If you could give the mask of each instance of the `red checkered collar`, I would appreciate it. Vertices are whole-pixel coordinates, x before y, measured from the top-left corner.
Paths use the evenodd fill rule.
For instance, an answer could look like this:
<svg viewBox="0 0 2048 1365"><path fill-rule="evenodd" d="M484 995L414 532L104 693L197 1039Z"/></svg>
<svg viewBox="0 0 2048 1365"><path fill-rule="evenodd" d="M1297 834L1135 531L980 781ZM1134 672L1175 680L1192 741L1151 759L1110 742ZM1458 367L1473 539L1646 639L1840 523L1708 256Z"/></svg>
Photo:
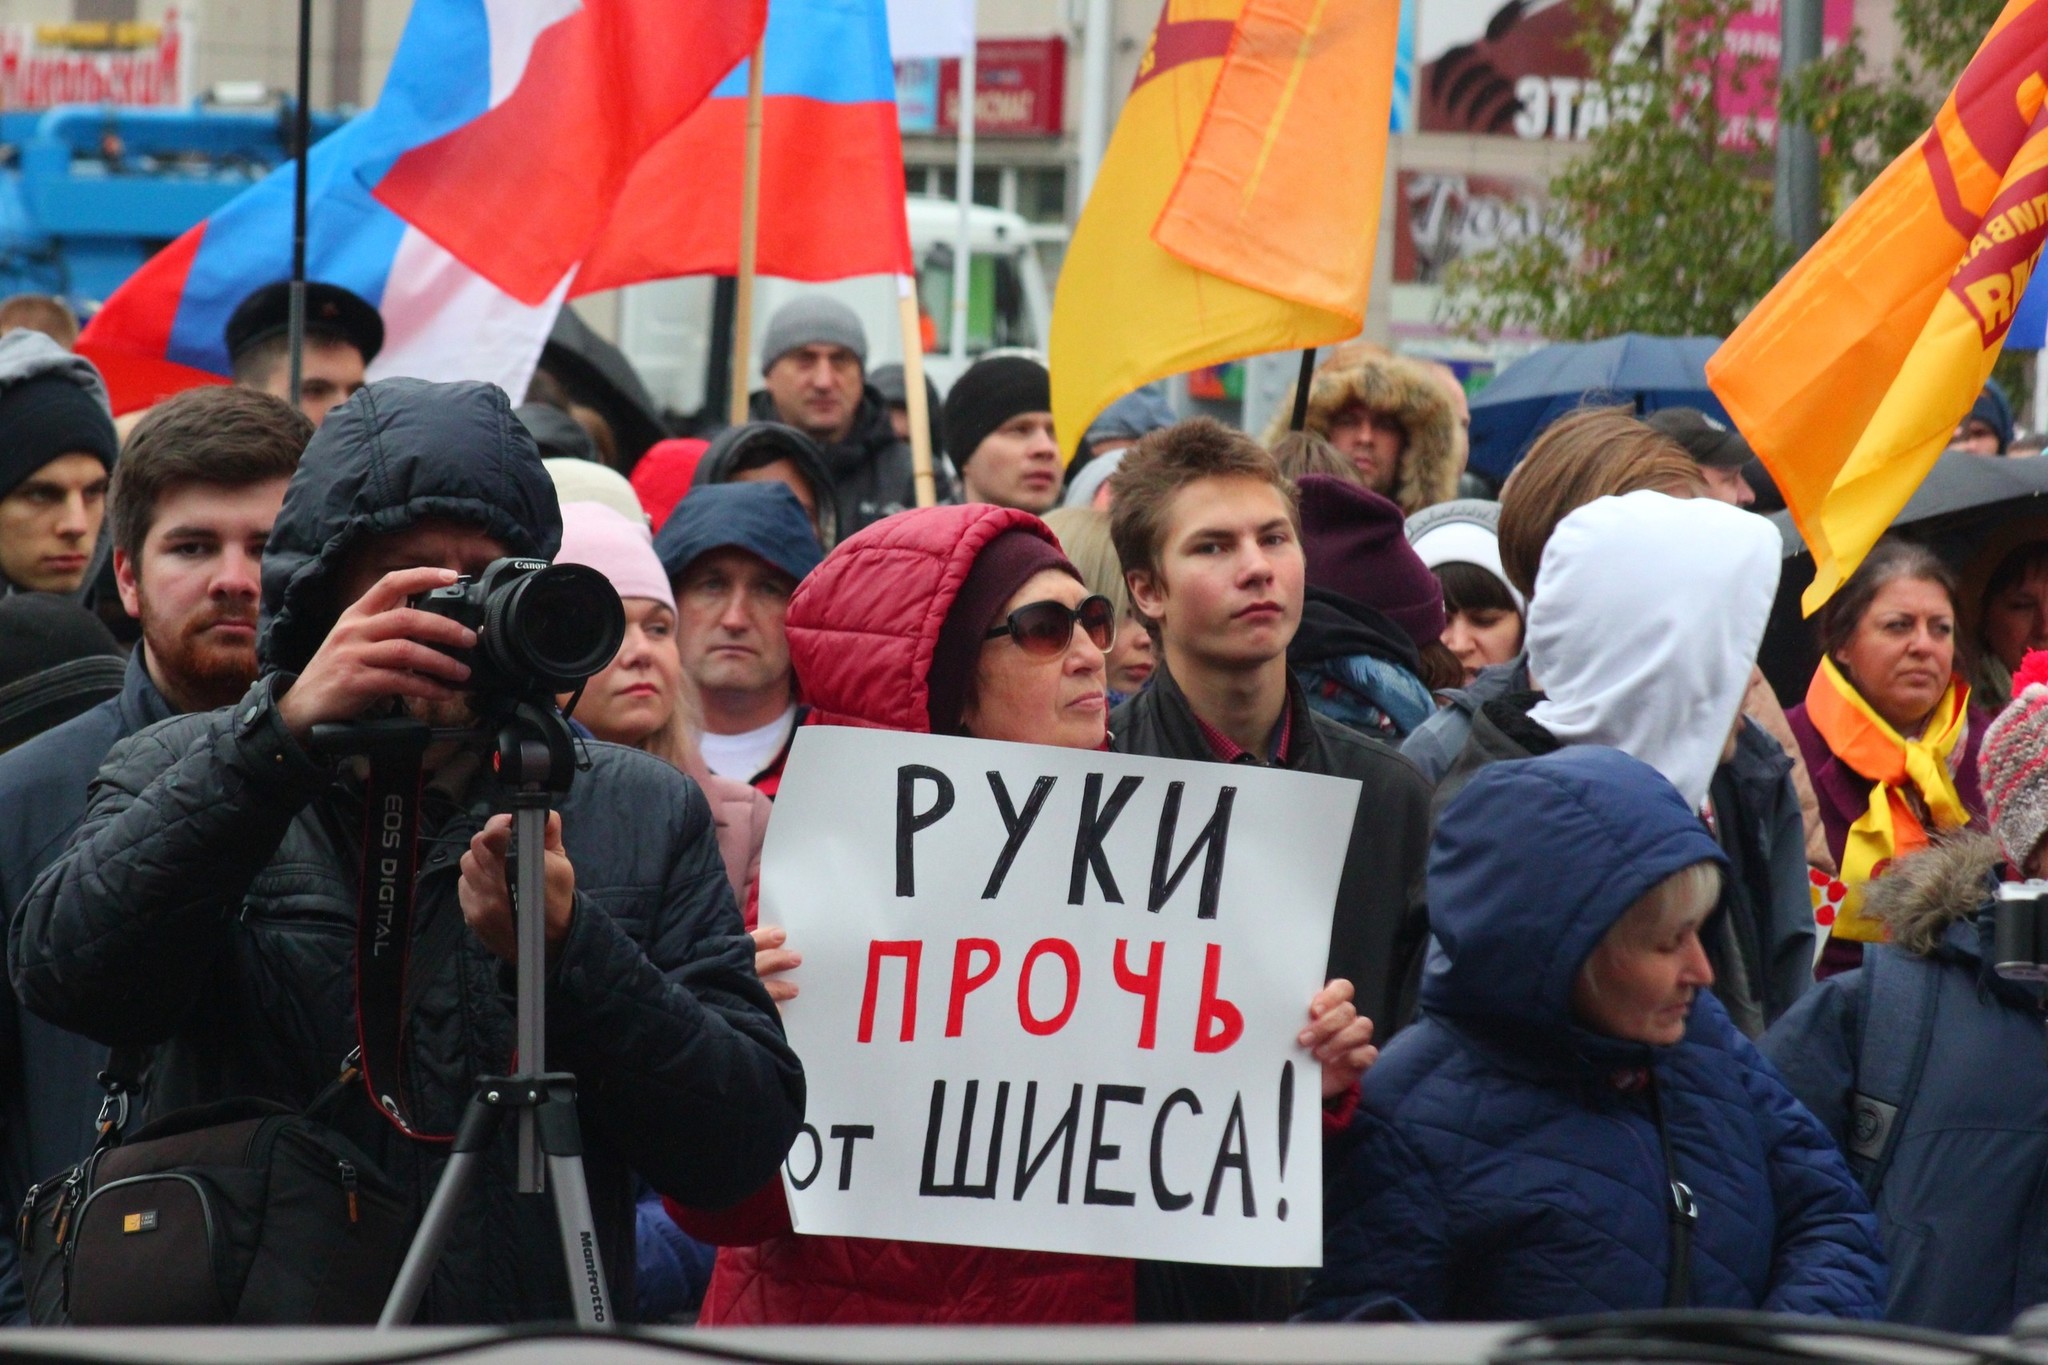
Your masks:
<svg viewBox="0 0 2048 1365"><path fill-rule="evenodd" d="M1283 708L1280 723L1274 733L1269 753L1263 761L1250 750L1244 748L1190 709L1191 714L1217 760L1226 763L1251 763L1272 766L1284 765L1289 759L1291 749L1292 705L1287 703Z"/></svg>

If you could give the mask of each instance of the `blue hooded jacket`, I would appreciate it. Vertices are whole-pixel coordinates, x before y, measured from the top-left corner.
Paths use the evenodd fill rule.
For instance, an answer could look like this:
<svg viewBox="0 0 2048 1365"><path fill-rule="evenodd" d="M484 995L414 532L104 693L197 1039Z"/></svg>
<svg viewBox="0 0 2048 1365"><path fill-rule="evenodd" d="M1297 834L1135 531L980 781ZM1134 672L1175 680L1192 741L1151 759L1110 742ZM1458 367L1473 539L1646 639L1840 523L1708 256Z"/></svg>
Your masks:
<svg viewBox="0 0 2048 1365"><path fill-rule="evenodd" d="M1898 861L1866 891L1865 909L1886 924L1891 942L1867 951L1863 968L1820 982L1760 1043L1825 1128L1852 1149L1860 1127L1854 1096L1873 1084L1864 1067L1910 1057L1924 1027L1928 1046L1909 1098L1893 1117L1893 1160L1873 1193L1883 1241L1896 1272L1885 1316L1890 1321L1956 1332L2003 1336L2018 1314L2048 1298L2048 1070L2042 1066L2044 998L2040 988L1997 975L1992 894L2004 865L1996 839L1962 834ZM1904 988L1903 1001L1879 1005L1871 976L1880 970ZM1889 1026L1872 1035L1870 1021L1877 1009L1887 1009Z"/></svg>
<svg viewBox="0 0 2048 1365"><path fill-rule="evenodd" d="M1332 1145L1324 1262L1303 1312L1310 1318L1522 1319L1664 1306L1671 1252L1667 1163L1697 1199L1690 1268L1691 1305L1872 1318L1884 1303L1885 1273L1872 1215L1833 1142L1705 991L1697 993L1681 1043L1659 1048L1596 1034L1575 1023L1569 1002L1583 963L1626 910L1660 882L1694 863L1724 861L1716 843L1674 789L1649 766L1611 749L1577 745L1556 754L1483 770L1444 811L1430 853L1428 906L1435 940L1422 988L1423 1019L1401 1033L1368 1075L1348 1151Z"/></svg>

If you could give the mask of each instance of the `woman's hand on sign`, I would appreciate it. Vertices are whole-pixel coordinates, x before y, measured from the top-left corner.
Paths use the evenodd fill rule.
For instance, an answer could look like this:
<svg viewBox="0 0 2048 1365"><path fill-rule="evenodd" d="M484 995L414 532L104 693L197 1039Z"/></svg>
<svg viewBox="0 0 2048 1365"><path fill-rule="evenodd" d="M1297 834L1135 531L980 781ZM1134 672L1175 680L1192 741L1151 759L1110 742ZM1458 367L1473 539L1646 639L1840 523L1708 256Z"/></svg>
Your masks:
<svg viewBox="0 0 2048 1365"><path fill-rule="evenodd" d="M779 1004L796 997L799 989L795 982L783 979L782 975L801 965L800 955L786 948L787 931L779 926L763 926L750 931L756 948L756 971L772 1000Z"/></svg>
<svg viewBox="0 0 2048 1365"><path fill-rule="evenodd" d="M1326 1100L1339 1096L1354 1087L1378 1057L1378 1049L1372 1045L1373 1023L1358 1014L1352 1002L1354 991L1350 981L1340 978L1331 980L1312 998L1308 1010L1309 1024L1298 1036L1299 1045L1313 1053L1322 1070L1322 1096Z"/></svg>

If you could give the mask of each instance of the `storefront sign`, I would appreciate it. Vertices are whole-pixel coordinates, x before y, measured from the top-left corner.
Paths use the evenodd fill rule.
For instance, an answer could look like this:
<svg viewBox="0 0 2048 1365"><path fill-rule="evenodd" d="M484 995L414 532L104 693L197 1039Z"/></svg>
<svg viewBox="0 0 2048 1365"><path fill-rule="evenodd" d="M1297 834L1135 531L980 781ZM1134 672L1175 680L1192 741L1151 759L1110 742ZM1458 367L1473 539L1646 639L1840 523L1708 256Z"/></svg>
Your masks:
<svg viewBox="0 0 2048 1365"><path fill-rule="evenodd" d="M0 110L21 111L77 103L141 107L180 107L190 100L191 25L173 8L161 22L80 22L57 24L0 24Z"/></svg>
<svg viewBox="0 0 2048 1365"><path fill-rule="evenodd" d="M1589 22L1580 0L1426 0L1418 16L1417 51L1421 63L1415 96L1416 124L1423 131L1490 134L1527 140L1584 141L1621 114L1624 103L1604 87L1583 45ZM1732 17L1717 80L1718 110L1731 127L1725 141L1768 145L1774 135L1780 21L1778 0L1753 0L1749 9ZM1660 0L1618 0L1613 25L1617 54L1629 59L1662 39ZM1824 44L1832 50L1848 38L1854 0L1824 0Z"/></svg>
<svg viewBox="0 0 2048 1365"><path fill-rule="evenodd" d="M1548 232L1555 235L1542 182L1531 179L1405 169L1398 174L1393 279L1396 283L1441 284L1445 270L1456 260Z"/></svg>
<svg viewBox="0 0 2048 1365"><path fill-rule="evenodd" d="M1067 57L1065 40L1057 36L1040 39L989 39L977 43L976 137L1059 137L1063 133ZM953 136L958 126L960 75L958 59L896 62L900 125L904 132ZM924 67L934 68L934 87L928 95Z"/></svg>

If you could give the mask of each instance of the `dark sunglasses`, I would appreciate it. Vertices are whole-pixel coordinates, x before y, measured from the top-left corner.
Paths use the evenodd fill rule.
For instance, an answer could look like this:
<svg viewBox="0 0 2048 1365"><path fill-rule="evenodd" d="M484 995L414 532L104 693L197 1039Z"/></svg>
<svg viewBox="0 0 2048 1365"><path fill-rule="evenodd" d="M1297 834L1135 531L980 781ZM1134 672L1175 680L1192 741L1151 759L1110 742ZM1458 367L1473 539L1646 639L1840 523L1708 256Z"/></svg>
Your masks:
<svg viewBox="0 0 2048 1365"><path fill-rule="evenodd" d="M1050 657L1064 654L1071 642L1074 628L1077 622L1098 649L1108 651L1115 633L1115 610L1107 597L1092 594L1075 607L1051 600L1027 604L1010 613L1005 623L986 631L985 640L1010 635L1020 647L1033 656Z"/></svg>

